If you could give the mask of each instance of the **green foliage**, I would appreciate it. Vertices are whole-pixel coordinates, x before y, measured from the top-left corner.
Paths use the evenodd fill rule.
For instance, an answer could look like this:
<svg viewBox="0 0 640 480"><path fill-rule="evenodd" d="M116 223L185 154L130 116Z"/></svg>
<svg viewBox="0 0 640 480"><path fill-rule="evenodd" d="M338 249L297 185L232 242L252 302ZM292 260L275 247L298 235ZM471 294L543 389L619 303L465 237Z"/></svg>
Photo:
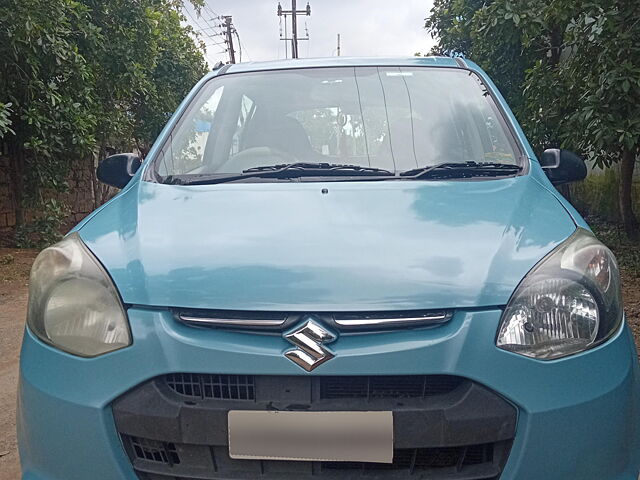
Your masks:
<svg viewBox="0 0 640 480"><path fill-rule="evenodd" d="M623 150L638 152L640 148L640 44L640 9L635 1L602 0L597 2L585 2L579 14L572 18L567 28L567 41L571 47L571 53L562 68L564 75L574 81L569 87L571 98L579 99L571 115L564 135L565 141L574 136L579 149L602 166L607 166L618 160ZM578 130L580 135L571 134L571 130Z"/></svg>
<svg viewBox="0 0 640 480"><path fill-rule="evenodd" d="M34 199L38 185L59 185L69 163L62 157L89 154L93 141L94 118L92 114L92 75L90 67L76 45L78 40L91 34L92 28L87 22L87 9L79 3L67 0L0 0L0 94L3 105L11 104L11 131L5 129L5 139L13 152L23 163L20 173L24 176L27 186L35 187L30 191Z"/></svg>
<svg viewBox="0 0 640 480"><path fill-rule="evenodd" d="M65 219L69 213L67 207L55 199L51 198L44 201L40 207L41 209L34 220L28 223L23 224L17 228L15 242L17 247L22 248L43 248L56 242L61 239L61 228Z"/></svg>
<svg viewBox="0 0 640 480"><path fill-rule="evenodd" d="M535 62L535 52L524 47L525 40L522 29L522 21L526 16L523 3L518 3L507 0L486 1L482 0L437 0L426 23L426 27L439 42L432 53L454 56L467 56L477 62L493 79L516 113L520 113L523 108L523 84L526 70Z"/></svg>
<svg viewBox="0 0 640 480"><path fill-rule="evenodd" d="M483 8L491 6L492 0L435 0L430 16L426 20L426 27L431 33L433 37L438 39L438 45L433 49L434 54L450 56L463 55L470 55L473 49L472 31L476 28L473 23L476 12Z"/></svg>
<svg viewBox="0 0 640 480"><path fill-rule="evenodd" d="M638 149L640 142L640 52L640 9L635 1L608 0L595 2L568 0L496 0L492 1L470 0L436 0L425 27L439 40L435 52L451 55L464 55L474 59L490 74L518 115L532 142L540 148L558 142L582 152L605 166L617 160L621 148Z"/></svg>
<svg viewBox="0 0 640 480"><path fill-rule="evenodd" d="M157 43L157 61L151 75L148 93L136 99L135 111L137 119L136 136L148 143L158 135L171 114L193 86L205 74L206 66L202 53L193 41L180 26L181 17L176 10L159 18L160 34Z"/></svg>
<svg viewBox="0 0 640 480"><path fill-rule="evenodd" d="M7 133L16 134L10 127L12 123L10 116L12 111L11 106L13 105L10 103L0 103L0 139Z"/></svg>
<svg viewBox="0 0 640 480"><path fill-rule="evenodd" d="M123 148L144 147L151 143L168 118L191 87L206 71L204 59L190 35L190 28L180 26L181 16L178 2L149 0L134 2L127 0L84 0L91 7L91 19L100 29L102 40L90 52L100 60L96 65L96 87L99 140L100 146L113 145Z"/></svg>
<svg viewBox="0 0 640 480"><path fill-rule="evenodd" d="M558 146L577 151L598 165L606 167L619 161L623 167L619 185L620 212L629 234L634 236L637 226L630 197L634 158L640 153L640 63L640 10L636 0L577 1L571 0L436 0L425 26L439 42L433 53L469 56L489 73L513 109L535 150L539 153L545 148Z"/></svg>
<svg viewBox="0 0 640 480"><path fill-rule="evenodd" d="M96 154L103 155L107 147L130 151L135 145L144 152L192 85L205 73L206 67L202 53L192 39L190 28L181 26L181 0L5 0L0 0L0 135L7 145L19 203L17 215L19 224L23 223L24 209L29 208L44 212L42 222L49 220L54 224L60 211L49 200L67 189L65 178L75 163ZM21 243L37 226L21 225L19 235ZM194 6L202 5L202 0L194 0Z"/></svg>

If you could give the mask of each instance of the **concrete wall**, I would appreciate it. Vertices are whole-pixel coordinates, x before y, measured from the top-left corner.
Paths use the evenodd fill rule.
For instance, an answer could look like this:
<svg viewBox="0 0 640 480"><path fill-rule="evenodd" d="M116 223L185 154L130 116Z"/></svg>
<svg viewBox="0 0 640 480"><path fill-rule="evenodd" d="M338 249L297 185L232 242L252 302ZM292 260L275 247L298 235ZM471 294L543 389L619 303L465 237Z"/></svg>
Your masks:
<svg viewBox="0 0 640 480"><path fill-rule="evenodd" d="M7 228L15 226L15 216L14 201L9 172L9 159L0 155L0 242L4 232L6 233Z"/></svg>

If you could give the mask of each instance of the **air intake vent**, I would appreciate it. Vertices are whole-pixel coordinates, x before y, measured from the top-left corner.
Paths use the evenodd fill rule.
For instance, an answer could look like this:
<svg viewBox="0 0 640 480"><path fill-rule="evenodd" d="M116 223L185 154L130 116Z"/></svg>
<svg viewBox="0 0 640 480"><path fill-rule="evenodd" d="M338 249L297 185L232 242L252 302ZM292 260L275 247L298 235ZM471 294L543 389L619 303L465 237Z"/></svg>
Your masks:
<svg viewBox="0 0 640 480"><path fill-rule="evenodd" d="M170 465L178 464L180 463L180 459L176 449L175 444L134 437L126 437L125 440L128 440L131 450L136 458L142 460Z"/></svg>
<svg viewBox="0 0 640 480"><path fill-rule="evenodd" d="M445 468L454 468L459 471L463 466L480 464L493 461L493 444L482 444L465 447L447 447L435 448L401 449L394 450L393 464L385 464L354 462L322 462L322 470L360 470L364 471L387 470L407 470L413 473L423 470L429 470Z"/></svg>
<svg viewBox="0 0 640 480"><path fill-rule="evenodd" d="M194 374L188 373L174 373L165 376L166 385L175 392L186 397L205 399L232 400L255 400L255 382L253 376L241 375Z"/></svg>
<svg viewBox="0 0 640 480"><path fill-rule="evenodd" d="M321 377L320 384L320 394L322 399L355 398L373 399L378 398L421 398L449 393L461 384L463 380L458 377L439 375L431 376L377 376Z"/></svg>

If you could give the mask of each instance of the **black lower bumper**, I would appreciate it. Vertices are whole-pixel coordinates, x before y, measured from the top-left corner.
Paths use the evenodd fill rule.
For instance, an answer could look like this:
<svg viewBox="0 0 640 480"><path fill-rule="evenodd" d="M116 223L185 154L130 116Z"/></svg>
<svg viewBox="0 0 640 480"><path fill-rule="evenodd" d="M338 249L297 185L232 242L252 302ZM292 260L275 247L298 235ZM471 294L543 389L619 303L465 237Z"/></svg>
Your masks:
<svg viewBox="0 0 640 480"><path fill-rule="evenodd" d="M498 479L506 461L515 432L517 412L511 404L481 385L458 377L430 376L384 377L244 376L175 374L156 378L137 387L113 403L113 414L125 449L141 479L201 479L364 478L384 479L411 478L465 480ZM394 421L394 460L393 464L235 460L228 457L227 420L228 410L350 411L392 410Z"/></svg>

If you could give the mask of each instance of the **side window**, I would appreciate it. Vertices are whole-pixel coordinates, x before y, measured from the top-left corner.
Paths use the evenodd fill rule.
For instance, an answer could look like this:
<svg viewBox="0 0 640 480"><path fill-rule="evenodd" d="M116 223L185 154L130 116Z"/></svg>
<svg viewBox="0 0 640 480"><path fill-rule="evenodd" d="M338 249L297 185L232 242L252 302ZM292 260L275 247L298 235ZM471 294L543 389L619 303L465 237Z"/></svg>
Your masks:
<svg viewBox="0 0 640 480"><path fill-rule="evenodd" d="M215 125L215 116L225 87L221 86L214 91L211 96L195 107L195 111L185 113L186 122L177 129L177 134L170 139L167 148L163 151L158 170L159 175L166 175L167 171L175 175L195 173L202 167L209 138L214 131Z"/></svg>

